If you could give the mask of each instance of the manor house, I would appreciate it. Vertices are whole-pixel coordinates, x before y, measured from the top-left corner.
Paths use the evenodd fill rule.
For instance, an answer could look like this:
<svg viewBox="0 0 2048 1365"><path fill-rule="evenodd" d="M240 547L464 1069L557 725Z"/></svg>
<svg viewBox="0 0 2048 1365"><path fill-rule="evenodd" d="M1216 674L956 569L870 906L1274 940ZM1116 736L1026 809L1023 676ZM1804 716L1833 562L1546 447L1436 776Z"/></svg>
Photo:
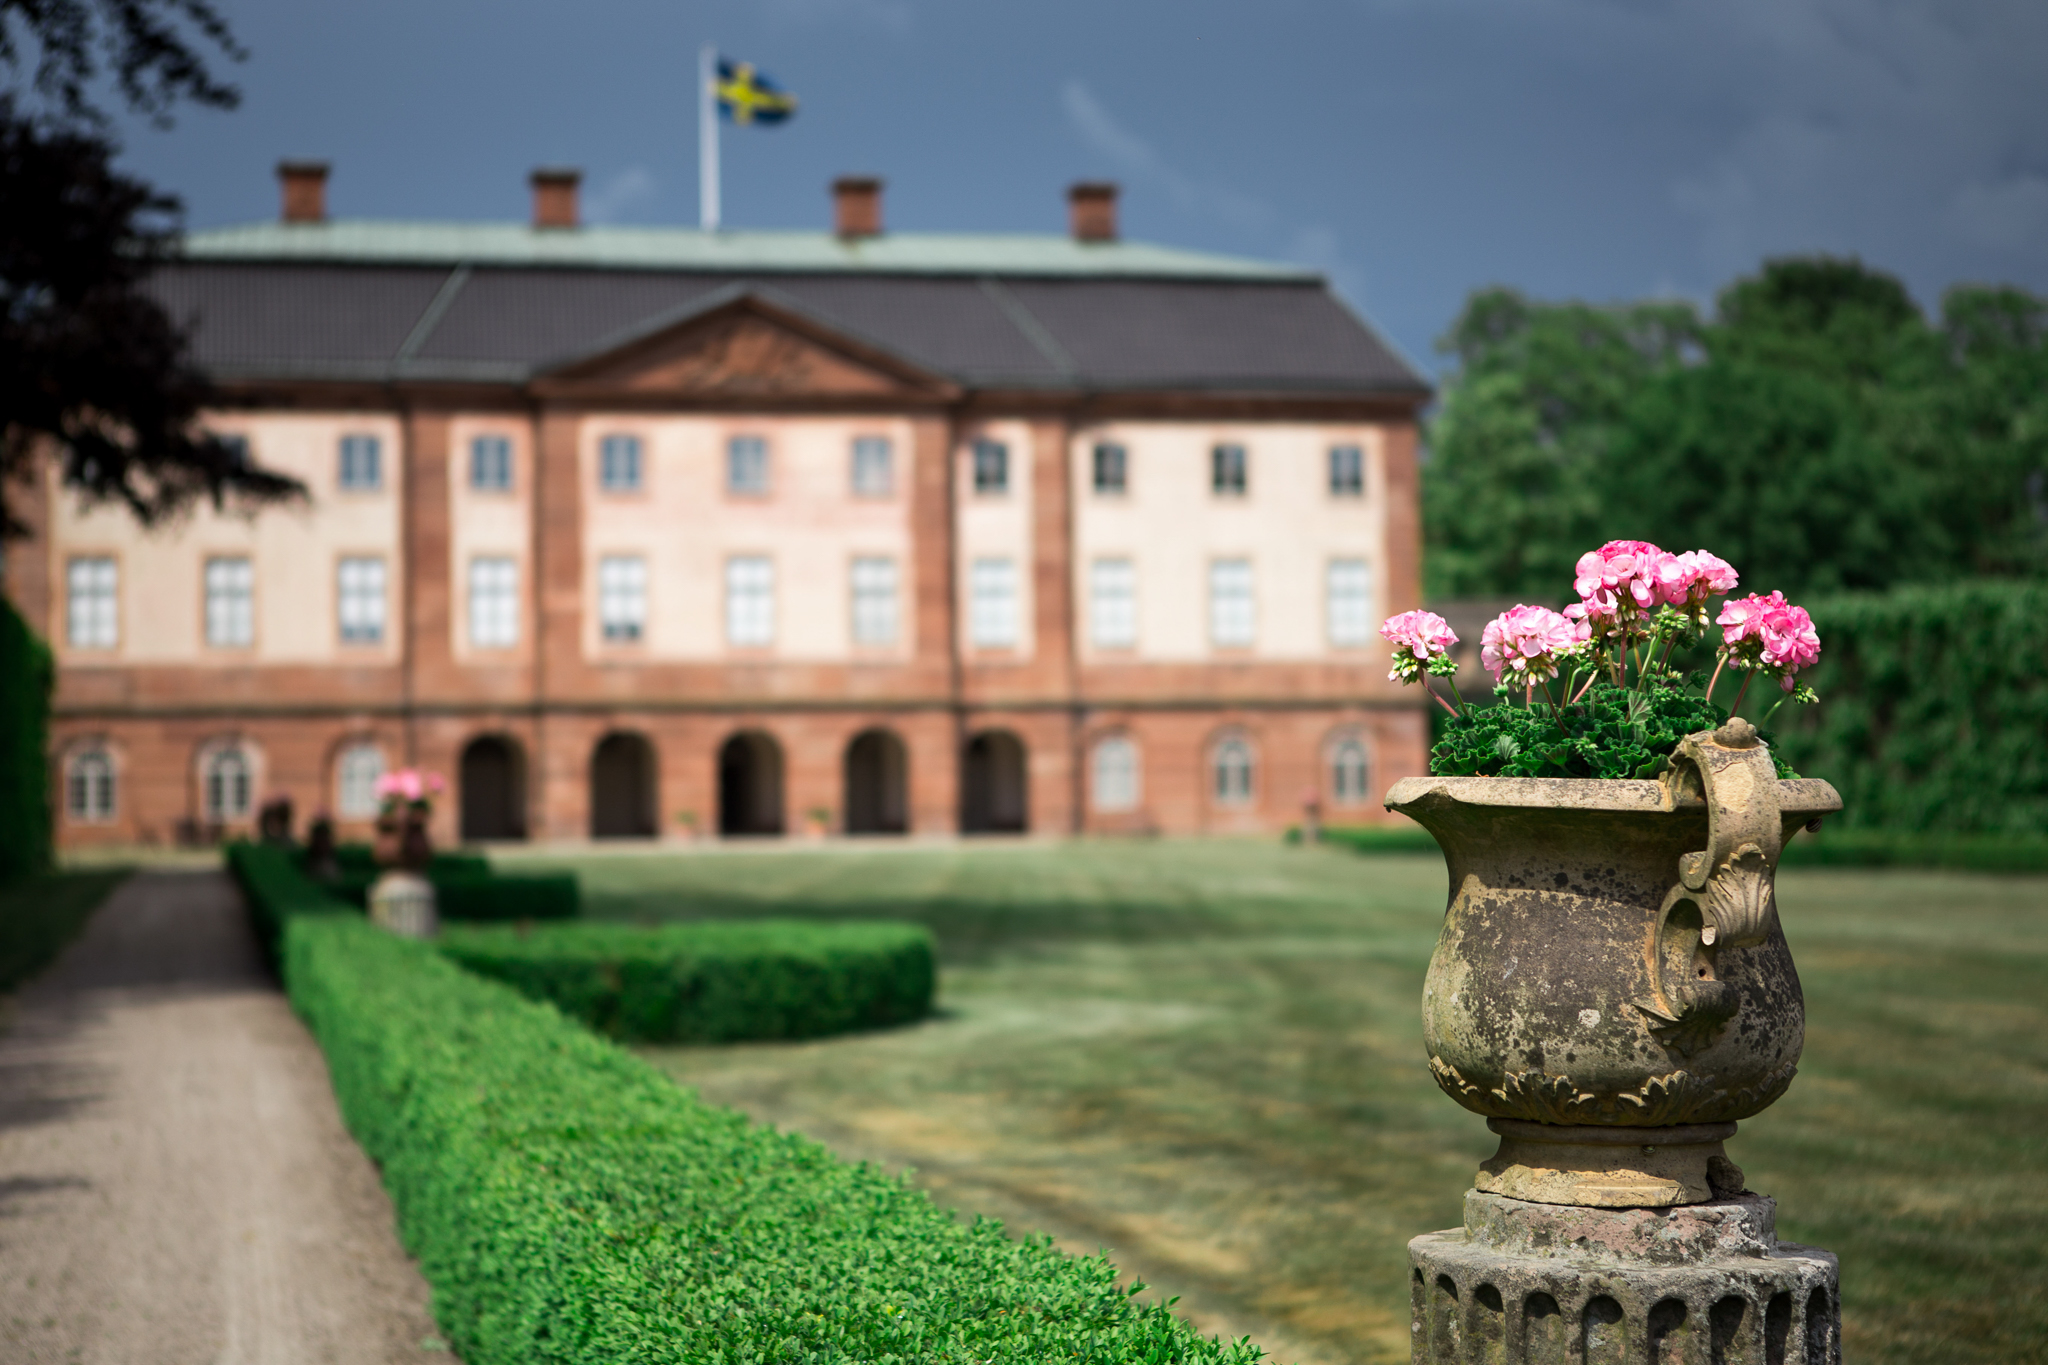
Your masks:
<svg viewBox="0 0 2048 1365"><path fill-rule="evenodd" d="M1119 240L1114 186L1074 186L1064 237L887 233L876 180L837 181L832 232L718 231L583 226L574 172L536 172L530 224L329 220L324 165L285 164L282 221L200 232L153 282L224 397L208 425L307 486L306 499L249 517L202 510L153 532L113 507L84 508L51 478L29 499L37 537L10 554L7 589L57 653L55 792L61 842L206 840L245 827L272 792L363 833L383 771L414 764L447 774L440 840L829 833L1272 831L1298 820L1311 797L1331 822L1375 820L1388 783L1424 771L1427 721L1420 693L1391 684L1379 620L1420 603L1416 417L1429 388L1314 272Z"/></svg>

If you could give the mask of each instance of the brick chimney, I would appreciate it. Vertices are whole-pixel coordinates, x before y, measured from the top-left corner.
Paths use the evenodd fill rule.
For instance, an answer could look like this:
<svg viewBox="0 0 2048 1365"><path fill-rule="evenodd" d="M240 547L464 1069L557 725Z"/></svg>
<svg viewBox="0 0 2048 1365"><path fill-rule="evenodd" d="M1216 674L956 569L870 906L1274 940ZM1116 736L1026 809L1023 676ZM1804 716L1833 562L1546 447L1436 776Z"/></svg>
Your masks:
<svg viewBox="0 0 2048 1365"><path fill-rule="evenodd" d="M1071 186L1068 193L1072 237L1078 242L1114 242L1118 239L1117 216L1118 186L1112 182L1078 182Z"/></svg>
<svg viewBox="0 0 2048 1365"><path fill-rule="evenodd" d="M581 178L580 169L558 167L542 167L534 170L530 176L533 198L532 226L537 229L573 229L579 227L578 191Z"/></svg>
<svg viewBox="0 0 2048 1365"><path fill-rule="evenodd" d="M835 232L843 239L879 236L882 232L882 179L850 176L837 178L832 185L835 213Z"/></svg>
<svg viewBox="0 0 2048 1365"><path fill-rule="evenodd" d="M286 160L278 163L277 172L281 194L281 218L283 222L295 224L326 222L326 183L330 169L328 163L319 161Z"/></svg>

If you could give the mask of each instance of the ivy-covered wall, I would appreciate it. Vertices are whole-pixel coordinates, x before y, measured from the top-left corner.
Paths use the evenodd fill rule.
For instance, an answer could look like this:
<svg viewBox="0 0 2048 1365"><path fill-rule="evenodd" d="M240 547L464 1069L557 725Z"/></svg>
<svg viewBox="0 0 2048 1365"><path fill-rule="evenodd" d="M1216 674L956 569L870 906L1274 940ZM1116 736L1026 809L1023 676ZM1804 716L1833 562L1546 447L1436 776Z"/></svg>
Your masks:
<svg viewBox="0 0 2048 1365"><path fill-rule="evenodd" d="M46 756L49 703L53 674L52 656L11 604L0 598L0 885L42 871L49 865L51 844L50 790Z"/></svg>
<svg viewBox="0 0 2048 1365"><path fill-rule="evenodd" d="M1824 646L1820 664L1807 674L1822 702L1788 719L1789 705L1777 717L1781 748L1798 772L1832 781L1846 802L1838 822L1848 827L2048 835L2048 584L2017 579L1832 597L1808 603Z"/></svg>

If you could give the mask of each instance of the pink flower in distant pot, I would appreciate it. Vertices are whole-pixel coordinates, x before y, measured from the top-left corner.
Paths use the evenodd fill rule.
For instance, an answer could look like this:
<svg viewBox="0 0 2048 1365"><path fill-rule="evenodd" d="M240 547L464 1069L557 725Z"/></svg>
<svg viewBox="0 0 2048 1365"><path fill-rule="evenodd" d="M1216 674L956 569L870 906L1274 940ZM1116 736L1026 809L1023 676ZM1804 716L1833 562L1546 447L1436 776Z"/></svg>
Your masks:
<svg viewBox="0 0 2048 1365"><path fill-rule="evenodd" d="M1540 606L1518 605L1487 624L1482 635L1481 661L1499 683L1510 673L1517 682L1529 684L1557 676L1560 661L1581 650L1590 640L1591 628L1584 620L1575 621L1558 612Z"/></svg>
<svg viewBox="0 0 2048 1365"><path fill-rule="evenodd" d="M445 782L440 774L413 768L403 768L386 773L377 780L376 794L387 809L400 805L423 806L429 805L432 797L445 789Z"/></svg>
<svg viewBox="0 0 2048 1365"><path fill-rule="evenodd" d="M1442 616L1423 610L1412 610L1389 618L1380 628L1380 634L1394 646L1393 670L1388 677L1393 681L1410 682L1429 670L1435 660L1447 657L1449 649L1458 643L1458 637Z"/></svg>

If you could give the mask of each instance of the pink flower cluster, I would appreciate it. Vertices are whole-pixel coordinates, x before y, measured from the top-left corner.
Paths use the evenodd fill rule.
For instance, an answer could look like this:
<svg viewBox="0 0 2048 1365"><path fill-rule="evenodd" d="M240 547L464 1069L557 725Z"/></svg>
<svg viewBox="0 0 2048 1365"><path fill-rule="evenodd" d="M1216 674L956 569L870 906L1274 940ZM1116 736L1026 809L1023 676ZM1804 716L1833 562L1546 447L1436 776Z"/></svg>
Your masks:
<svg viewBox="0 0 2048 1365"><path fill-rule="evenodd" d="M1767 596L1758 594L1726 601L1716 623L1724 627L1723 638L1728 659L1739 667L1759 668L1778 677L1782 690L1793 691L1795 674L1817 662L1821 650L1817 632L1807 611L1786 601L1781 592L1774 591Z"/></svg>
<svg viewBox="0 0 2048 1365"><path fill-rule="evenodd" d="M1383 623L1379 633L1394 646L1393 671L1388 675L1391 681L1410 682L1421 676L1436 659L1446 657L1450 648L1458 643L1458 637L1442 616L1423 610L1414 610L1391 617Z"/></svg>
<svg viewBox="0 0 2048 1365"><path fill-rule="evenodd" d="M388 802L395 801L417 804L427 801L430 797L444 790L445 782L440 774L413 768L403 768L386 773L377 780L376 793L380 800Z"/></svg>
<svg viewBox="0 0 2048 1365"><path fill-rule="evenodd" d="M1617 540L1581 556L1576 566L1574 585L1582 601L1566 609L1564 615L1585 623L1598 635L1641 633L1635 628L1664 605L1690 612L1699 611L1710 597L1732 591L1740 579L1728 562L1703 550L1673 554L1647 542Z"/></svg>
<svg viewBox="0 0 2048 1365"><path fill-rule="evenodd" d="M1560 661L1588 644L1592 630L1588 624L1540 606L1518 605L1487 624L1482 635L1481 661L1499 683L1505 673L1511 673L1524 684L1557 676Z"/></svg>

